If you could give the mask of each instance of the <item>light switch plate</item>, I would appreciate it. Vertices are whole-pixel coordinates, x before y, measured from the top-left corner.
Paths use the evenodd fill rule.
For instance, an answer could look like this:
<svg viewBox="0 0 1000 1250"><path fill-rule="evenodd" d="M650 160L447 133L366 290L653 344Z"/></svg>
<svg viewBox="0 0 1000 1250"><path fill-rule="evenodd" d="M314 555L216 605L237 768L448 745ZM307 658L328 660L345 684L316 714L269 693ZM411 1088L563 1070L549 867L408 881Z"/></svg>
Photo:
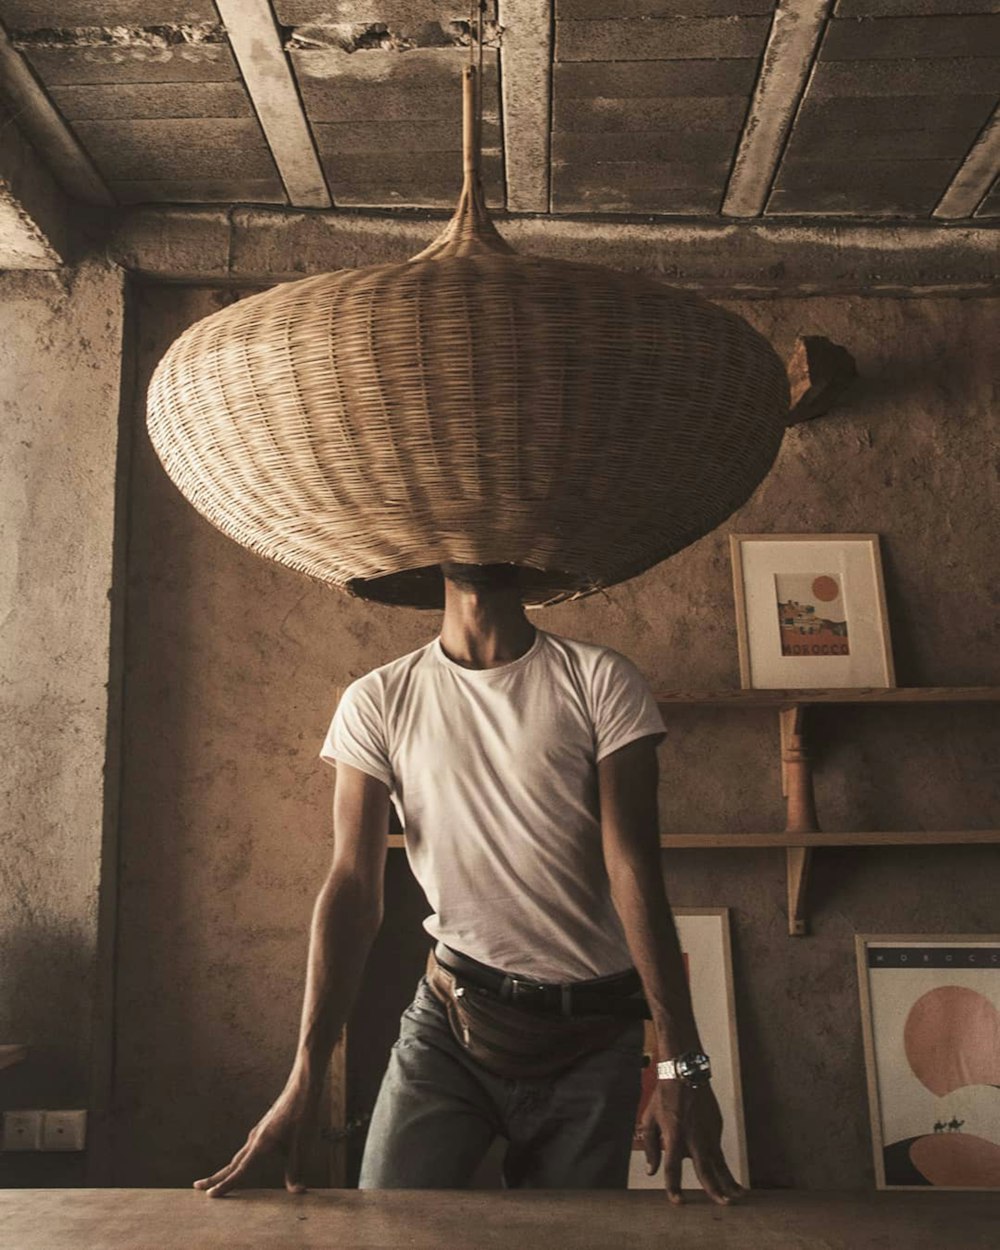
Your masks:
<svg viewBox="0 0 1000 1250"><path fill-rule="evenodd" d="M6 1151L36 1151L41 1149L42 1112L35 1110L12 1110L4 1113L3 1118L2 1149Z"/></svg>
<svg viewBox="0 0 1000 1250"><path fill-rule="evenodd" d="M43 1112L41 1138L41 1150L46 1151L81 1151L85 1148L87 1112L83 1110L52 1110Z"/></svg>

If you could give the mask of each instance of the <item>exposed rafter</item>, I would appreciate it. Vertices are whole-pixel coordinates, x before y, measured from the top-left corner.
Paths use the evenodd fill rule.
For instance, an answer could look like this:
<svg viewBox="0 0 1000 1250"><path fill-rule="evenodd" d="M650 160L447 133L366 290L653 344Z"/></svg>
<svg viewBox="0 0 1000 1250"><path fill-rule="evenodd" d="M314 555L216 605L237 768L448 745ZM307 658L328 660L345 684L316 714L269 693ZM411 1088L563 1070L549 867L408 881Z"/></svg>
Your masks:
<svg viewBox="0 0 1000 1250"><path fill-rule="evenodd" d="M989 191L994 181L1000 174L1000 105L989 120L933 212L933 216L946 219L958 219L972 216L979 204Z"/></svg>
<svg viewBox="0 0 1000 1250"><path fill-rule="evenodd" d="M3 95L13 118L62 186L69 195L89 203L107 205L114 203L113 197L90 159L36 80L31 70L20 53L12 45L5 30L0 25L0 81Z"/></svg>
<svg viewBox="0 0 1000 1250"><path fill-rule="evenodd" d="M507 209L517 212L548 212L550 205L550 155L552 48L551 0L499 0L498 20L502 30L500 47Z"/></svg>
<svg viewBox="0 0 1000 1250"><path fill-rule="evenodd" d="M331 206L330 196L297 88L284 50L269 0L216 0L218 10L226 29L232 49L291 203L298 207L322 208Z"/></svg>
<svg viewBox="0 0 1000 1250"><path fill-rule="evenodd" d="M763 213L799 103L802 97L821 37L832 8L833 0L779 0L762 60L761 70L743 130L723 204L723 215L735 217L755 217Z"/></svg>
<svg viewBox="0 0 1000 1250"><path fill-rule="evenodd" d="M0 102L0 269L55 269L68 258L68 207L65 197L29 143L25 140L6 107Z"/></svg>

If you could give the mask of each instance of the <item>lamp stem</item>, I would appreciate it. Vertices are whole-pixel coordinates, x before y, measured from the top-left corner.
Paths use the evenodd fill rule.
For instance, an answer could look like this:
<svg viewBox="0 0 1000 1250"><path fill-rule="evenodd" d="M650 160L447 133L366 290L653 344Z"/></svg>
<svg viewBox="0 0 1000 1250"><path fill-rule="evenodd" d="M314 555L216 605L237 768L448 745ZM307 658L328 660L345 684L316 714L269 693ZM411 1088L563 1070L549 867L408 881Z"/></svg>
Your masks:
<svg viewBox="0 0 1000 1250"><path fill-rule="evenodd" d="M469 65L463 69L463 170L467 182L478 174L480 162L477 99L477 70L475 66Z"/></svg>
<svg viewBox="0 0 1000 1250"><path fill-rule="evenodd" d="M481 127L483 107L483 46L482 41L484 4L479 3L478 18L470 14L470 60L463 70L462 86L463 106L462 146L463 152L463 186L454 215L440 236L410 260L420 261L439 257L446 253L466 254L485 248L494 252L510 253L512 249L504 242L490 218L481 183Z"/></svg>

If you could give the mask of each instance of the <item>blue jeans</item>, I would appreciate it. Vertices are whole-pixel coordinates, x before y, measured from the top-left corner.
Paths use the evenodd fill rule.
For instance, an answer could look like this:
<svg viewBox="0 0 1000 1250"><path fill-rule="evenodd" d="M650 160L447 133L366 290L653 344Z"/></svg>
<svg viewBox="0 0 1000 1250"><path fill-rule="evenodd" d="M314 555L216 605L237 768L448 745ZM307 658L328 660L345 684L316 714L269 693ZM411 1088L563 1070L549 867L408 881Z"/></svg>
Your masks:
<svg viewBox="0 0 1000 1250"><path fill-rule="evenodd" d="M424 977L401 1020L401 1027L375 1106L364 1153L359 1188L466 1188L496 1136L509 1142L503 1166L504 1185L510 1188L625 1188L641 1081L643 1021L630 1022L613 1045L587 1055L553 1077L511 1080L490 1074L469 1057L452 1035L444 1006L433 996Z"/></svg>

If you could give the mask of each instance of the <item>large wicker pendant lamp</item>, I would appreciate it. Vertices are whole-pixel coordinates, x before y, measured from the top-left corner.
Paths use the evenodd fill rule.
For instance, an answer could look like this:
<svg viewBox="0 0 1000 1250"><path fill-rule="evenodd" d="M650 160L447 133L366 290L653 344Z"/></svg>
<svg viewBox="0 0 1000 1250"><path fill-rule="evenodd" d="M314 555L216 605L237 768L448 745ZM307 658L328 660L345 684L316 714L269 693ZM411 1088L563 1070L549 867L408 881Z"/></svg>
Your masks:
<svg viewBox="0 0 1000 1250"><path fill-rule="evenodd" d="M149 435L169 475L194 507L230 537L258 553L363 598L428 608L442 604L441 561L519 565L527 603L544 603L590 592L634 576L715 528L746 500L774 462L788 416L786 370L768 343L742 319L694 295L640 276L583 264L518 255L499 237L486 210L478 172L477 70L470 64L464 79L465 181L455 216L435 243L408 262L336 272L290 283L229 306L191 327L172 345L155 373L149 393Z"/></svg>

